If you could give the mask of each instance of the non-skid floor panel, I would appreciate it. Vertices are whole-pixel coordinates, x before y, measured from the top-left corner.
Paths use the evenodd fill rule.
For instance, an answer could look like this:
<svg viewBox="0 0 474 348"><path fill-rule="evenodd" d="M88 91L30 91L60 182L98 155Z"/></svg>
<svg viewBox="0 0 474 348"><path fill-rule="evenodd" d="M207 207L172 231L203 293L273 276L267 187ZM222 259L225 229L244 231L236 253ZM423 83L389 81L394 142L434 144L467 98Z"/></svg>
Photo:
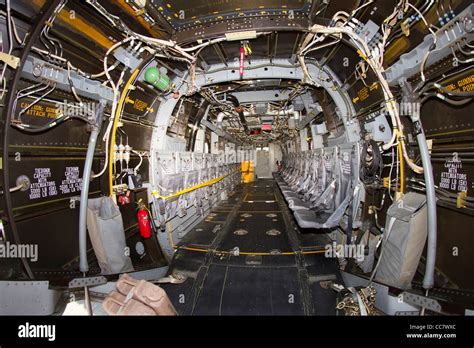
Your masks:
<svg viewBox="0 0 474 348"><path fill-rule="evenodd" d="M230 211L221 212L217 211L213 211L207 216L205 220L212 221L226 221L230 212Z"/></svg>
<svg viewBox="0 0 474 348"><path fill-rule="evenodd" d="M332 242L329 236L325 233L301 233L299 236L300 241L300 245L304 248L304 247L319 246L325 246L331 243Z"/></svg>
<svg viewBox="0 0 474 348"><path fill-rule="evenodd" d="M183 315L187 314L186 309L188 302L186 301L192 301L193 295L192 297L192 292L194 287L195 279L193 278L187 278L184 283L179 284L159 284L165 291L176 310L179 315Z"/></svg>
<svg viewBox="0 0 474 348"><path fill-rule="evenodd" d="M305 313L302 294L302 282L308 283L316 314L334 314L335 291L321 288L319 280L334 277L341 279L335 260L325 258L324 254L304 254L304 265L294 253L300 250L314 250L318 245L320 249L331 242L326 234L298 234L299 248L295 245L294 238L290 239L289 234L296 233L285 224L285 214L282 210L274 191L275 185L274 180L259 180L255 183L243 185L225 202L214 207L209 215L192 230L182 240L170 266L170 272L180 271L189 277L183 284L168 284L163 286L180 314L209 315L301 315ZM190 249L200 247L205 250L211 246L218 251L228 252L237 247L242 254L234 255L227 253L210 253ZM307 269L309 278L305 279L298 276L302 270ZM245 230L243 234L233 232ZM282 252L291 254L277 254Z"/></svg>
<svg viewBox="0 0 474 348"><path fill-rule="evenodd" d="M241 211L279 211L279 206L277 202L273 201L269 201L268 203L266 202L243 202L240 208Z"/></svg>
<svg viewBox="0 0 474 348"><path fill-rule="evenodd" d="M188 274L193 274L197 273L200 267L205 261L206 253L201 252L197 252L184 249L180 249L175 252L173 259L169 268L170 272L174 272L174 271L183 273Z"/></svg>
<svg viewBox="0 0 474 348"><path fill-rule="evenodd" d="M287 251L292 251L290 243L286 233L284 221L280 219L275 222L270 218L253 215L253 216L242 221L238 220L231 223L228 231L219 245L219 250L229 250L236 247L245 252L271 252L272 250Z"/></svg>
<svg viewBox="0 0 474 348"><path fill-rule="evenodd" d="M237 256L229 255L221 256L223 255L214 255L212 260L212 264L228 265L230 264L235 266L246 267L296 267L296 257L294 254L290 255L283 254L277 255L272 255L266 254L262 255L254 254L241 254Z"/></svg>
<svg viewBox="0 0 474 348"><path fill-rule="evenodd" d="M270 189L268 192L262 193L247 193L244 198L244 202L252 201L257 202L275 201L275 196L273 192Z"/></svg>
<svg viewBox="0 0 474 348"><path fill-rule="evenodd" d="M296 268L250 268L228 267L224 291L222 297L221 314L226 315L300 315L304 314Z"/></svg>
<svg viewBox="0 0 474 348"><path fill-rule="evenodd" d="M221 315L221 298L225 284L226 275L227 271L227 267L216 265L211 265L208 272L204 283L200 291L199 296L195 305L192 315Z"/></svg>
<svg viewBox="0 0 474 348"><path fill-rule="evenodd" d="M206 222L201 222L182 239L180 245L192 245L211 246L218 234L219 229L220 231L220 226L216 225L216 223Z"/></svg>

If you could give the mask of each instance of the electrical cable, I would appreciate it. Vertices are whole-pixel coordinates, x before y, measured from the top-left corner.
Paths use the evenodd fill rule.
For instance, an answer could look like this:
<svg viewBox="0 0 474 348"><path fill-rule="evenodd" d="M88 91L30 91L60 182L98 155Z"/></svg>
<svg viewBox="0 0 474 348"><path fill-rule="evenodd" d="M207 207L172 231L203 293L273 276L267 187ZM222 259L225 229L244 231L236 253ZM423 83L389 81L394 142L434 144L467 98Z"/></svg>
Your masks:
<svg viewBox="0 0 474 348"><path fill-rule="evenodd" d="M428 84L420 91L420 94L422 94L428 90L432 88L435 88L448 95L452 97L456 97L469 98L474 97L474 91L468 91L464 92L460 91L451 91L449 90L445 87L439 84L439 83L432 82Z"/></svg>
<svg viewBox="0 0 474 348"><path fill-rule="evenodd" d="M6 3L7 13L7 31L9 40L9 44L8 55L12 55L11 54L13 50L13 39L11 17L11 2L10 0L6 0L5 5ZM8 64L4 63L3 66L2 71L0 75L0 82L1 80L3 86L6 86L5 76ZM3 87L1 92L0 99L3 99L5 91L5 87Z"/></svg>
<svg viewBox="0 0 474 348"><path fill-rule="evenodd" d="M137 67L126 83L121 95L119 102L114 115L112 115L113 119L109 151L109 169L110 167L109 174L109 194L113 197L113 172L111 169L113 165L114 161L114 150L116 134L119 121L126 97L128 95L130 88L135 81L138 77L140 71Z"/></svg>
<svg viewBox="0 0 474 348"><path fill-rule="evenodd" d="M473 98L469 98L461 100L457 100L451 99L442 94L438 93L426 93L423 99L421 99L421 104L422 104L432 97L435 97L451 105L456 106L462 106L467 104L471 102Z"/></svg>
<svg viewBox="0 0 474 348"><path fill-rule="evenodd" d="M81 116L77 116L71 115L65 116L63 113L53 120L44 125L40 126L34 126L22 123L18 124L16 123L12 123L11 126L21 131L26 133L37 134L45 132L61 124L70 119L77 119L87 123L90 121L88 119Z"/></svg>
<svg viewBox="0 0 474 348"><path fill-rule="evenodd" d="M139 156L140 160L137 166L134 167L134 175L137 175L138 170L142 164L143 160L143 155L139 152L135 150L132 150L132 152Z"/></svg>
<svg viewBox="0 0 474 348"><path fill-rule="evenodd" d="M381 175L383 167L383 163L381 153L378 144L374 140L370 139L363 142L361 152L361 158L360 175L361 181L365 184L372 184L376 181L381 178Z"/></svg>
<svg viewBox="0 0 474 348"><path fill-rule="evenodd" d="M6 96L3 111L4 128L3 131L3 159L9 159L10 132L9 132L12 119L16 90L22 72L22 68L30 52L32 45L38 38L43 25L54 11L60 2L60 0L52 0L45 3L41 9L39 14L36 18L29 35L27 37L23 50L21 51L19 68L15 70L9 84L9 89ZM13 211L11 194L9 190L5 190L3 195L6 215L15 244L21 244ZM10 187L10 177L8 161L6 161L2 171L2 179L3 187ZM21 258L21 261L29 278L33 279L34 275L28 262L25 258Z"/></svg>
<svg viewBox="0 0 474 348"><path fill-rule="evenodd" d="M466 59L468 60L460 59L458 58L456 54L453 46L451 46L451 50L454 58L457 62L459 62L463 64L466 64L474 62L474 58Z"/></svg>

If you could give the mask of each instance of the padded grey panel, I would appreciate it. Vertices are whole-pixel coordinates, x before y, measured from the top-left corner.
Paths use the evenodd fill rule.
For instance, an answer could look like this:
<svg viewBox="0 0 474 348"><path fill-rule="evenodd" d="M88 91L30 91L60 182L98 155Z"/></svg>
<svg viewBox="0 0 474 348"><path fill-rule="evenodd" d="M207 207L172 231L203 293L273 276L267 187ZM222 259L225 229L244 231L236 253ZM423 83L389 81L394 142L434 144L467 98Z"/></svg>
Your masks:
<svg viewBox="0 0 474 348"><path fill-rule="evenodd" d="M294 200L289 203L289 208L294 211L301 210L309 210L311 206L311 202L307 202L300 199L296 199L298 200Z"/></svg>
<svg viewBox="0 0 474 348"><path fill-rule="evenodd" d="M410 288L424 248L427 236L427 219L426 196L413 192L409 192L404 196L402 200L391 205L387 212L387 221L382 243L384 250L375 279L383 283L404 289Z"/></svg>
<svg viewBox="0 0 474 348"><path fill-rule="evenodd" d="M303 228L321 228L321 224L328 220L331 214L325 213L317 213L311 210L296 210L294 214L299 226Z"/></svg>

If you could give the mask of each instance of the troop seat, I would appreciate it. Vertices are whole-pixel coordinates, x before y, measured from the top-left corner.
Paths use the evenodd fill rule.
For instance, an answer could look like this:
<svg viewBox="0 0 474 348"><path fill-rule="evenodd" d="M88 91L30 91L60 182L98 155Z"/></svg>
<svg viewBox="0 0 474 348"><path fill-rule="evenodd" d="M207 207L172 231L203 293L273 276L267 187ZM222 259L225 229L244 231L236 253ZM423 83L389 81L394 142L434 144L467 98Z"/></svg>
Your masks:
<svg viewBox="0 0 474 348"><path fill-rule="evenodd" d="M359 157L358 146L355 144L350 147L341 148L337 146L327 149L312 150L304 152L287 154L283 161L283 168L280 172L274 173L275 180L288 206L293 212L296 221L300 228L323 229L330 229L339 225L346 212L353 195L355 185L358 181L358 169Z"/></svg>

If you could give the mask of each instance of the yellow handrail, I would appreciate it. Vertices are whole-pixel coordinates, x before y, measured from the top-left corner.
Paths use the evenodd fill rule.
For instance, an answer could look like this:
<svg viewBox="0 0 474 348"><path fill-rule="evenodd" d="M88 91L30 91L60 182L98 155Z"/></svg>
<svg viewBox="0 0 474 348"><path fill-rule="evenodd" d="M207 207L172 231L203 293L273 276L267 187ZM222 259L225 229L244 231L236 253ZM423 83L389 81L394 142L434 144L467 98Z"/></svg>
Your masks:
<svg viewBox="0 0 474 348"><path fill-rule="evenodd" d="M405 177L404 168L404 161L402 149L403 143L402 133L398 130L398 139L399 137L398 148L399 165L400 175L399 192L403 194L404 192L404 181Z"/></svg>
<svg viewBox="0 0 474 348"><path fill-rule="evenodd" d="M176 246L175 249L177 250L181 249L191 251L207 253L209 252L213 252L217 254L222 254L226 255L228 254L232 254L232 251L213 250L211 249L198 248L183 246ZM261 252L239 251L239 255L257 255L261 256L280 255L294 255L298 253L298 251L281 252L277 254L269 252ZM315 250L299 251L304 255L325 253L326 252L325 248L320 250Z"/></svg>
<svg viewBox="0 0 474 348"><path fill-rule="evenodd" d="M180 196L200 188L214 184L220 181L226 177L240 171L240 169L238 169L228 174L226 174L217 178L212 179L203 183L187 188L170 195L166 196L161 196L157 191L153 191L152 193L155 198L168 199Z"/></svg>
<svg viewBox="0 0 474 348"><path fill-rule="evenodd" d="M120 116L124 103L125 99L127 95L131 85L135 80L138 75L139 71L137 68L132 74L126 84L123 90L114 116L114 120L113 127L111 135L109 153L109 184L110 196L112 197L114 196L113 189L113 177L114 149L115 141L117 129L119 122Z"/></svg>

